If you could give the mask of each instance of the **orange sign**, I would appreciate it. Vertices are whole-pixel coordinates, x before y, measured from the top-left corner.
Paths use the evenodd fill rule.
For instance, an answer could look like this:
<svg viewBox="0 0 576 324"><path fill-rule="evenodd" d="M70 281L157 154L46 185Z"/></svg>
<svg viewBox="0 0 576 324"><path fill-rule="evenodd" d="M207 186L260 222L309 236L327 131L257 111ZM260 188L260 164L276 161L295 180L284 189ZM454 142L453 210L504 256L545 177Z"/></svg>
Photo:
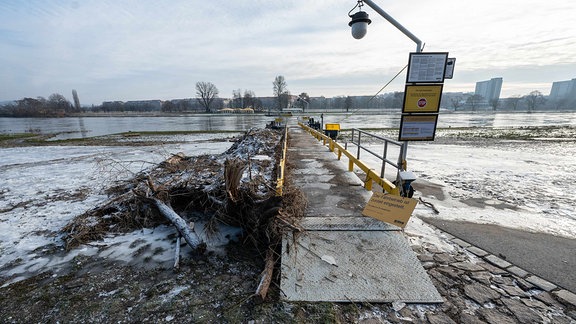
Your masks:
<svg viewBox="0 0 576 324"><path fill-rule="evenodd" d="M405 90L403 109L402 113L437 113L439 110L443 84L437 85L406 85Z"/></svg>

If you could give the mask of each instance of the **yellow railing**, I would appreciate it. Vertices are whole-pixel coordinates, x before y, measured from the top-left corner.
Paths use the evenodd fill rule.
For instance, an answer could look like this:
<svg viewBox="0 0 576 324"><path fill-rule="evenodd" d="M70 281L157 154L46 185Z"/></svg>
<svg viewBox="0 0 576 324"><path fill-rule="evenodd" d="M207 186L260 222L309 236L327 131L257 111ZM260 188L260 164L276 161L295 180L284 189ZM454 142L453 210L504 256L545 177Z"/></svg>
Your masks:
<svg viewBox="0 0 576 324"><path fill-rule="evenodd" d="M356 158L352 153L348 151L337 142L333 140L329 137L301 123L297 124L320 141L323 141L323 145L328 144L329 149L337 155L339 161L344 154L349 159L348 168L349 171L353 171L355 165L366 174L366 178L364 182L364 188L368 190L372 190L373 181L374 182L381 186L387 193L400 196L400 190L391 182L385 178L381 178L375 170L366 165L364 162Z"/></svg>
<svg viewBox="0 0 576 324"><path fill-rule="evenodd" d="M283 139L283 144L282 149L281 156L278 168L277 182L276 189L276 195L278 196L282 196L283 194L284 178L285 168L287 149L288 131L287 133L288 128L286 127L285 127Z"/></svg>

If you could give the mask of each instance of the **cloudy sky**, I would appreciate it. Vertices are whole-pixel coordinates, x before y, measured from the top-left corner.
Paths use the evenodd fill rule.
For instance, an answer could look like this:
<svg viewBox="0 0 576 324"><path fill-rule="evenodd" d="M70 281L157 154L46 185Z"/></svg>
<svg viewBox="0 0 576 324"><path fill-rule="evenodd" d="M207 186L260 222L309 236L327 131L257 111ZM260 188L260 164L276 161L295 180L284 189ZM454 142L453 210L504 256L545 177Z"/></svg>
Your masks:
<svg viewBox="0 0 576 324"><path fill-rule="evenodd" d="M195 83L208 80L216 85L222 97L231 97L234 89L251 90L258 96L271 96L274 76L283 75L292 94L307 92L310 96L373 95L408 63L408 53L417 48L413 42L366 5L364 9L373 21L365 38L357 41L350 36L348 12L356 4L356 0L218 0L208 1L186 0L0 0L0 101L61 93L71 100L71 89L76 89L83 104L99 104L103 101L188 98L195 96ZM442 51L457 59L454 79L446 81L444 91L474 91L475 82L497 77L504 78L502 96L523 95L535 89L549 95L552 82L576 78L576 1L542 0L490 0L474 1L452 0L375 0L375 2L425 43L425 51ZM404 90L405 74L387 87L384 92Z"/></svg>

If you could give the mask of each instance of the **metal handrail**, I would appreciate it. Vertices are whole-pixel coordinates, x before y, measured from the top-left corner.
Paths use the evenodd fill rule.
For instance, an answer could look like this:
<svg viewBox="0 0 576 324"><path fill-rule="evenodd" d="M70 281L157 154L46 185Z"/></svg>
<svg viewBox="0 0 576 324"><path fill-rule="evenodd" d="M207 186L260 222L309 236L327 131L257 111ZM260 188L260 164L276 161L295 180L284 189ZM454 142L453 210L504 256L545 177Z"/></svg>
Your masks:
<svg viewBox="0 0 576 324"><path fill-rule="evenodd" d="M406 170L406 163L402 158L406 149L406 143L393 140L358 129L352 129L351 139L350 143L357 146L357 151L356 158L360 160L362 151L369 153L381 161L381 168L380 177L384 179L386 164L391 165L399 171ZM366 136L370 138L380 140L383 144L383 153L381 154L375 152L362 144L362 136ZM399 147L399 152L397 160L397 163L387 158L389 145L391 145ZM345 142L345 149L348 149L348 142Z"/></svg>

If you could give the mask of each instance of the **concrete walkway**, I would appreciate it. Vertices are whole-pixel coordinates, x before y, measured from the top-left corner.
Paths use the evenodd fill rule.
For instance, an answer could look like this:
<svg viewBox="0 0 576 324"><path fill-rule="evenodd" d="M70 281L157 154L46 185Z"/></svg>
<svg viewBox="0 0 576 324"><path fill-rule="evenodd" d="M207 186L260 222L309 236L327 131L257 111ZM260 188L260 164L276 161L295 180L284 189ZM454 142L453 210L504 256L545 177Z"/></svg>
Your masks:
<svg viewBox="0 0 576 324"><path fill-rule="evenodd" d="M372 194L362 187L362 182L351 172L347 171L347 163L337 160L336 155L295 124L289 128L288 163L292 166L289 174L292 185L302 188L307 197L308 205L301 223L306 232L286 236L283 240L281 290L286 294L285 299L294 301L376 302L439 303L443 301L438 292L399 228L362 215L362 211Z"/></svg>

